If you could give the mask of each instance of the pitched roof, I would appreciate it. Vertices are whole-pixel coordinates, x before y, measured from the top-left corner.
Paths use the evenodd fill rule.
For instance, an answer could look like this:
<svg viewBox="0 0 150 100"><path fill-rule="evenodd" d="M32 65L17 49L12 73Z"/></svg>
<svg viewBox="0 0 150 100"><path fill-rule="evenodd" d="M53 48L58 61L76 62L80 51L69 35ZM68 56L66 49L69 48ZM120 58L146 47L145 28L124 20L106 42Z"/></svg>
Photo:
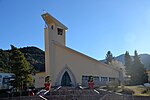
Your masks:
<svg viewBox="0 0 150 100"><path fill-rule="evenodd" d="M51 22L53 22L62 28L66 30L68 29L68 28L55 18L51 15L49 13L45 13L41 15L44 20L48 26Z"/></svg>

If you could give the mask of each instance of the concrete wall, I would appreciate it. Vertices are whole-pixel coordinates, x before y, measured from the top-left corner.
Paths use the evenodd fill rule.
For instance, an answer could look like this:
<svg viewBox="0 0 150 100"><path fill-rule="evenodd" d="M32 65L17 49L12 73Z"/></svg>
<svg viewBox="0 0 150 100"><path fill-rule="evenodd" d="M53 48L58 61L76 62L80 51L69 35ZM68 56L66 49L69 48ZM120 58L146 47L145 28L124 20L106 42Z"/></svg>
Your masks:
<svg viewBox="0 0 150 100"><path fill-rule="evenodd" d="M92 58L80 53L76 51L61 45L54 43L54 47L55 53L54 51L55 58L54 56L55 61L54 63L55 69L54 81L58 83L55 84L60 84L61 76L64 69L67 68L72 72L73 76L75 79L76 84L81 84L82 82L82 75L86 75L88 76L90 75L95 76L112 77L119 78L119 74L117 70L115 70L107 65L100 62Z"/></svg>

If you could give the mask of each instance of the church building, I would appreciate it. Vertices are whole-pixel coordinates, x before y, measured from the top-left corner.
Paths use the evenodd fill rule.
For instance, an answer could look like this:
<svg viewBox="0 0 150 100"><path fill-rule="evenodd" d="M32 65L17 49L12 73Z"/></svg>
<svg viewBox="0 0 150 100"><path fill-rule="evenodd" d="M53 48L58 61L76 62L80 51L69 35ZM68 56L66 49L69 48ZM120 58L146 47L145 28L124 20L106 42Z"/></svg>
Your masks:
<svg viewBox="0 0 150 100"><path fill-rule="evenodd" d="M42 13L42 17L45 22L47 26L47 27L44 28L45 42L45 72L36 74L35 79L35 87L37 88L44 87L45 78L46 76L50 76L50 81L51 79L52 86L71 86L75 87L79 85L81 85L85 87L88 86L88 81L90 77L92 77L94 84L95 88L96 87L103 85L106 85L106 83L112 81L116 80L118 81L120 80L122 75L121 76L120 70L118 70L114 68L107 64L102 63L99 61L86 55L81 53L66 46L66 33L68 28L60 22L55 18L48 13L44 13L43 15Z"/></svg>

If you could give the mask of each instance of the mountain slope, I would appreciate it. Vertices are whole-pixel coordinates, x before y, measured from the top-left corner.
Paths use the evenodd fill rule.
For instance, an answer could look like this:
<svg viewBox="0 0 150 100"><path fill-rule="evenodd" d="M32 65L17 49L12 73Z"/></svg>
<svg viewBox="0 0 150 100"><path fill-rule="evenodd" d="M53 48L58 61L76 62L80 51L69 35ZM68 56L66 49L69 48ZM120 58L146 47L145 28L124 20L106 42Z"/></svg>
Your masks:
<svg viewBox="0 0 150 100"><path fill-rule="evenodd" d="M36 47L26 47L18 49L23 53L28 62L33 66L34 66L35 70L38 72L44 72L45 70L45 52L40 49Z"/></svg>
<svg viewBox="0 0 150 100"><path fill-rule="evenodd" d="M141 62L145 65L145 69L146 67L149 71L150 69L150 55L148 54L141 54L140 56Z"/></svg>
<svg viewBox="0 0 150 100"><path fill-rule="evenodd" d="M150 70L150 55L148 54L140 54L139 56L141 61L144 65L147 70ZM121 55L120 55L114 58L117 60L123 63L124 64L125 63L124 58L125 55L123 54ZM133 56L131 56L132 58L133 60Z"/></svg>

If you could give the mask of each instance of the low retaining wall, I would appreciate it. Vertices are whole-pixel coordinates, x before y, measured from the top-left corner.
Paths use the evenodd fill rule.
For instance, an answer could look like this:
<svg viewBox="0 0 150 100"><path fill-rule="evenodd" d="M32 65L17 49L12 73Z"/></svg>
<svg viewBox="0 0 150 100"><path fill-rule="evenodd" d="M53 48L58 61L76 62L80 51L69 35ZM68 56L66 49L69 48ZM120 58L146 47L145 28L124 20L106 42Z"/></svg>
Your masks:
<svg viewBox="0 0 150 100"><path fill-rule="evenodd" d="M52 96L48 96L44 97L47 98L49 100L99 100L100 97L101 99L100 95L91 95L93 96L87 95L76 96L78 95L74 96L76 95L53 95ZM18 97L4 98L0 98L0 100L44 100L38 96L20 96L22 97Z"/></svg>
<svg viewBox="0 0 150 100"><path fill-rule="evenodd" d="M103 98L99 99L100 100L150 100L150 96L138 96L124 95L110 94L105 94L107 95Z"/></svg>
<svg viewBox="0 0 150 100"><path fill-rule="evenodd" d="M45 97L49 100L150 100L150 97L137 96L121 95L108 94L104 95L83 95L79 96L71 95L57 95L47 96ZM22 97L18 97L4 98L0 98L0 100L44 100L38 96L20 96Z"/></svg>

